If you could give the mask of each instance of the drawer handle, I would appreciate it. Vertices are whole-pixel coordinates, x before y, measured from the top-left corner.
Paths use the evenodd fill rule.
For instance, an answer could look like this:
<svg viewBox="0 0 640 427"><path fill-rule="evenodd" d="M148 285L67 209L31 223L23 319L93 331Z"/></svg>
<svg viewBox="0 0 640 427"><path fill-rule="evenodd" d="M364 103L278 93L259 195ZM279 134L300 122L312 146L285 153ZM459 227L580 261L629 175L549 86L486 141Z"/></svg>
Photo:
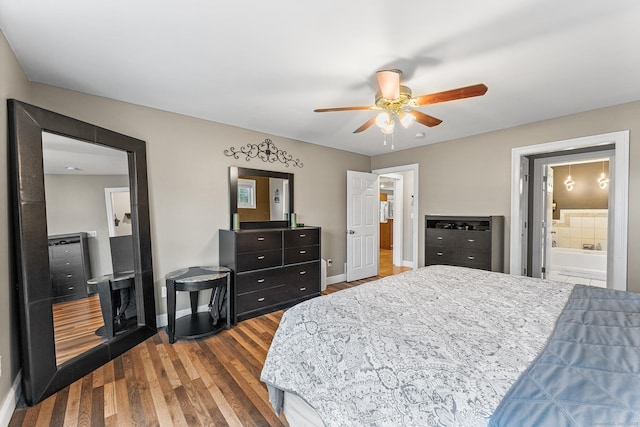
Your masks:
<svg viewBox="0 0 640 427"><path fill-rule="evenodd" d="M468 242L475 242L475 239L468 239Z"/></svg>
<svg viewBox="0 0 640 427"><path fill-rule="evenodd" d="M443 237L441 236L437 236L437 240L443 240Z"/></svg>
<svg viewBox="0 0 640 427"><path fill-rule="evenodd" d="M69 289L67 290L72 290L75 288L72 286L67 288Z"/></svg>
<svg viewBox="0 0 640 427"><path fill-rule="evenodd" d="M257 258L258 260L262 260L266 257L263 255L259 256Z"/></svg>
<svg viewBox="0 0 640 427"><path fill-rule="evenodd" d="M443 252L438 252L436 253L438 256L442 256L443 254Z"/></svg>
<svg viewBox="0 0 640 427"><path fill-rule="evenodd" d="M67 274L67 278L72 278L73 277L72 274Z"/></svg>
<svg viewBox="0 0 640 427"><path fill-rule="evenodd" d="M260 241L264 241L264 237L258 237L257 240Z"/></svg>
<svg viewBox="0 0 640 427"><path fill-rule="evenodd" d="M300 254L306 254L306 250L300 250Z"/></svg>
<svg viewBox="0 0 640 427"><path fill-rule="evenodd" d="M257 282L260 283L264 283L265 281L265 280L263 277L262 279L258 279Z"/></svg>
<svg viewBox="0 0 640 427"><path fill-rule="evenodd" d="M70 262L66 262L65 265L70 265L71 263Z"/></svg>
<svg viewBox="0 0 640 427"><path fill-rule="evenodd" d="M473 256L468 256L467 258L470 260L474 260L476 258Z"/></svg>
<svg viewBox="0 0 640 427"><path fill-rule="evenodd" d="M300 271L299 274L302 275L306 274L306 271Z"/></svg>
<svg viewBox="0 0 640 427"><path fill-rule="evenodd" d="M306 287L302 287L301 286L300 291L305 291L306 289Z"/></svg>
<svg viewBox="0 0 640 427"><path fill-rule="evenodd" d="M259 302L263 302L265 299L265 297L261 297L260 299L259 297L257 301Z"/></svg>
<svg viewBox="0 0 640 427"><path fill-rule="evenodd" d="M301 238L305 238L306 236L306 234L300 234L299 237Z"/></svg>

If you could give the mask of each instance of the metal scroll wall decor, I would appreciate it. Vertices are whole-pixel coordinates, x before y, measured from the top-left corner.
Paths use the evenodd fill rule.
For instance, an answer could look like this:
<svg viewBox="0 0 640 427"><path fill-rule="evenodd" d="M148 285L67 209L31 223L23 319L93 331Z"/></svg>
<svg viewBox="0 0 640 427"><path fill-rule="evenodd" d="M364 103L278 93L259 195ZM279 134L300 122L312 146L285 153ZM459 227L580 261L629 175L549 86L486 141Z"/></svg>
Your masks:
<svg viewBox="0 0 640 427"><path fill-rule="evenodd" d="M298 158L294 159L292 155L283 150L278 149L270 139L265 139L264 141L258 144L253 144L249 143L237 149L234 146L224 150L224 154L227 156L232 156L238 160L240 155L245 155L246 162L253 158L257 158L265 162L274 163L278 161L284 164L288 167L290 166L303 168L303 164Z"/></svg>

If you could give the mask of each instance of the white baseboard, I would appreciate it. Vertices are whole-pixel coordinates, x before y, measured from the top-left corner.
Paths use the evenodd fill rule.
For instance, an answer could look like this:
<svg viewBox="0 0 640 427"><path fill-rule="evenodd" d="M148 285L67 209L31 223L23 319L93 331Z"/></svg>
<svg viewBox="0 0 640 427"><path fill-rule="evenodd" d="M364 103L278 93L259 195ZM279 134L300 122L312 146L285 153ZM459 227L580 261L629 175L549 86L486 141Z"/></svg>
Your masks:
<svg viewBox="0 0 640 427"><path fill-rule="evenodd" d="M403 260L403 265L401 266L406 267L414 268L414 263L411 261Z"/></svg>
<svg viewBox="0 0 640 427"><path fill-rule="evenodd" d="M331 285L337 283L343 282L346 281L346 274L339 274L341 275L331 276L327 277L327 285Z"/></svg>
<svg viewBox="0 0 640 427"><path fill-rule="evenodd" d="M168 325L168 315L165 313L156 316L156 324L157 328L164 327ZM191 313L191 309L189 308L176 311L176 318L179 318L183 316L187 315ZM200 312L208 311L209 309L208 305L203 305L198 307L197 311Z"/></svg>
<svg viewBox="0 0 640 427"><path fill-rule="evenodd" d="M14 412L20 396L22 391L21 388L21 383L22 371L20 370L17 375L8 394L4 398L0 407L0 426L6 427L9 423Z"/></svg>

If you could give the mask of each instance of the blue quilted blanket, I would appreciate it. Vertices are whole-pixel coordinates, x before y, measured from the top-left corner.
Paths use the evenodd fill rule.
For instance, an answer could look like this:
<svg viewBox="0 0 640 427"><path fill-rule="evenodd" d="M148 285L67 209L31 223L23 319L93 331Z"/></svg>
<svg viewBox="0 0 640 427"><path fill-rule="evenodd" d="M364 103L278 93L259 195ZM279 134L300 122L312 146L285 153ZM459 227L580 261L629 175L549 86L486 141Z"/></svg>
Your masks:
<svg viewBox="0 0 640 427"><path fill-rule="evenodd" d="M495 427L514 426L640 426L640 294L576 285L545 348L510 389L490 419L489 426Z"/></svg>

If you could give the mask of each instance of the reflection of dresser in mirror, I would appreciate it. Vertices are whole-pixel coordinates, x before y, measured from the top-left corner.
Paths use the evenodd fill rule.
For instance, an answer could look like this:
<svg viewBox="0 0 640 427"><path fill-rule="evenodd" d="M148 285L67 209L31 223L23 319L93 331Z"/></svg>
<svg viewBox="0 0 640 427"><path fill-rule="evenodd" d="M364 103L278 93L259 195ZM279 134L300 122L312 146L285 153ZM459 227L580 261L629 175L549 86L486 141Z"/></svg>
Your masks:
<svg viewBox="0 0 640 427"><path fill-rule="evenodd" d="M87 291L86 282L91 276L91 271L87 241L87 235L83 232L63 234L48 236L50 269L51 275L51 285L53 289L53 296L54 302L58 302L74 300L87 297Z"/></svg>

